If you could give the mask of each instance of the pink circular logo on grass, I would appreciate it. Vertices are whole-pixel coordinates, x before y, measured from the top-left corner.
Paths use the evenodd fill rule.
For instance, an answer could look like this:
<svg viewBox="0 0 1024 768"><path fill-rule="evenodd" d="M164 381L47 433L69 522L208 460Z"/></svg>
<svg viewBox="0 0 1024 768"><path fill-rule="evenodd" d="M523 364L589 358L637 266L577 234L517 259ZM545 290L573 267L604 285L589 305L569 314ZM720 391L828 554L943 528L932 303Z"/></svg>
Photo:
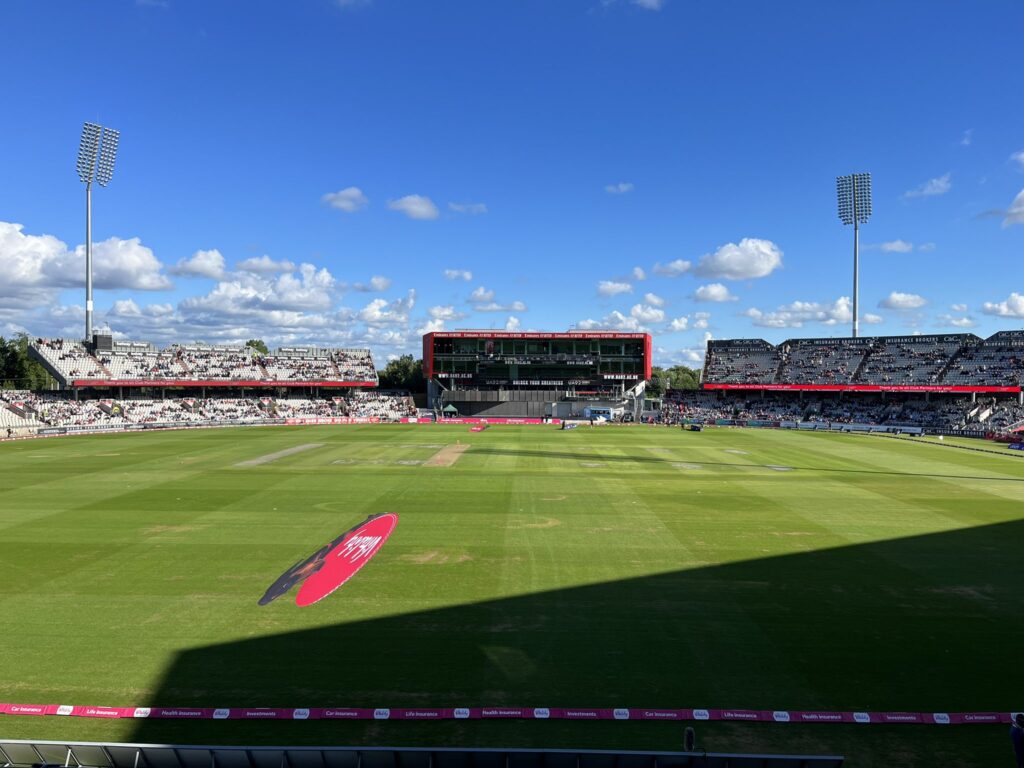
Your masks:
<svg viewBox="0 0 1024 768"><path fill-rule="evenodd" d="M327 553L320 568L306 578L296 597L296 605L303 607L314 604L327 597L351 578L375 556L397 525L398 517L395 513L387 513L373 518L353 530L331 549Z"/></svg>

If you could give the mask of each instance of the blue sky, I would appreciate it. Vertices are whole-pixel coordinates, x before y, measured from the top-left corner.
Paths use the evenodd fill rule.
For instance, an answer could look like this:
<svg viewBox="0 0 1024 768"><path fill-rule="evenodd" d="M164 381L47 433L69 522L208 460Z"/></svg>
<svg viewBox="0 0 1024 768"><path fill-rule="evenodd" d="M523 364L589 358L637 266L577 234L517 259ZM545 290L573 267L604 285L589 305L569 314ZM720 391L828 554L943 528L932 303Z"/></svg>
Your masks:
<svg viewBox="0 0 1024 768"><path fill-rule="evenodd" d="M835 175L871 171L875 214L862 229L862 335L971 331L980 335L1024 326L1024 99L1020 98L1020 40L1024 8L1019 2L715 2L688 0L528 0L475 2L408 0L108 0L98 3L9 0L3 6L6 118L0 122L4 158L0 200L0 331L78 337L83 323L84 190L73 171L79 133L85 119L121 130L121 147L112 185L94 192L97 321L126 337L158 342L247 339L372 347L379 358L419 350L419 334L428 328L650 329L661 363L700 361L706 338L831 336L849 334L853 232L836 217Z"/></svg>

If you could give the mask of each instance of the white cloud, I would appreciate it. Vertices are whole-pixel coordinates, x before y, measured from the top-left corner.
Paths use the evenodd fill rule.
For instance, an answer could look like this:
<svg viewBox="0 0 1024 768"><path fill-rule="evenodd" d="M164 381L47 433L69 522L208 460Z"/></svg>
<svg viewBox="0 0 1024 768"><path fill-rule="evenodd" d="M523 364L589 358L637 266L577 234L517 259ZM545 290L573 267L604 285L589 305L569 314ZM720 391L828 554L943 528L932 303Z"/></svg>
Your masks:
<svg viewBox="0 0 1024 768"><path fill-rule="evenodd" d="M0 295L6 308L34 307L51 303L57 287L47 273L48 268L55 263L66 261L67 249L65 243L50 235L40 235L24 234L22 225L8 222L0 222ZM84 263L81 268L84 283Z"/></svg>
<svg viewBox="0 0 1024 768"><path fill-rule="evenodd" d="M472 272L468 270L454 269L446 269L444 272L445 279L450 280L460 280L468 282L472 280L473 276Z"/></svg>
<svg viewBox="0 0 1024 768"><path fill-rule="evenodd" d="M689 363L702 364L705 356L705 349L699 348L684 348L680 350L681 359L685 363Z"/></svg>
<svg viewBox="0 0 1024 768"><path fill-rule="evenodd" d="M205 277L216 280L221 279L225 273L225 261L221 253L216 249L198 250L189 258L179 260L176 266L170 271L174 274L185 276Z"/></svg>
<svg viewBox="0 0 1024 768"><path fill-rule="evenodd" d="M936 250L936 245L933 241L920 244L916 249L921 252L932 252Z"/></svg>
<svg viewBox="0 0 1024 768"><path fill-rule="evenodd" d="M112 319L123 319L148 317L162 319L166 319L175 314L174 306L168 303L153 304L140 308L133 299L116 300L110 310L105 314L104 318L108 323Z"/></svg>
<svg viewBox="0 0 1024 768"><path fill-rule="evenodd" d="M664 5L665 0L632 0L632 3L637 6L646 10L657 11L661 10Z"/></svg>
<svg viewBox="0 0 1024 768"><path fill-rule="evenodd" d="M884 299L879 302L879 307L898 310L903 310L918 309L924 306L928 302L921 296L916 294L893 291Z"/></svg>
<svg viewBox="0 0 1024 768"><path fill-rule="evenodd" d="M1016 292L1012 292L1006 300L999 302L985 302L983 306L983 313L1002 317L1024 318L1024 295Z"/></svg>
<svg viewBox="0 0 1024 768"><path fill-rule="evenodd" d="M669 277L677 277L691 270L692 264L689 260L677 259L665 265L656 263L652 271L659 275Z"/></svg>
<svg viewBox="0 0 1024 768"><path fill-rule="evenodd" d="M739 244L729 243L722 246L712 254L707 254L701 257L694 273L699 276L734 280L760 278L768 275L782 266L783 253L776 244L768 240L752 238L743 238Z"/></svg>
<svg viewBox="0 0 1024 768"><path fill-rule="evenodd" d="M669 327L670 331L675 332L687 331L689 327L689 316L682 316L674 319L670 322Z"/></svg>
<svg viewBox="0 0 1024 768"><path fill-rule="evenodd" d="M633 183L627 182L618 182L620 183L606 185L605 190L608 194L619 195L628 193L634 190L634 186Z"/></svg>
<svg viewBox="0 0 1024 768"><path fill-rule="evenodd" d="M912 252L914 247L911 242L904 241L901 239L885 242L880 245L880 249L884 252L901 253L907 253Z"/></svg>
<svg viewBox="0 0 1024 768"><path fill-rule="evenodd" d="M478 286L471 294L469 300L471 302L488 302L493 300L495 295L494 291L488 289L483 286Z"/></svg>
<svg viewBox="0 0 1024 768"><path fill-rule="evenodd" d="M462 203L448 202L448 209L454 212L471 215L477 215L484 214L488 212L487 206L483 203L471 203L473 202Z"/></svg>
<svg viewBox="0 0 1024 768"><path fill-rule="evenodd" d="M695 312L692 327L695 329L706 329L709 327L710 313L706 312Z"/></svg>
<svg viewBox="0 0 1024 768"><path fill-rule="evenodd" d="M951 173L948 172L942 176L930 179L915 189L909 190L903 194L903 198L910 198L942 195L948 193L951 188Z"/></svg>
<svg viewBox="0 0 1024 768"><path fill-rule="evenodd" d="M371 279L368 284L357 283L352 286L353 289L360 292L382 292L388 290L392 284L392 280L384 276L375 275Z"/></svg>
<svg viewBox="0 0 1024 768"><path fill-rule="evenodd" d="M587 319L579 322L576 326L582 330L615 330L631 332L641 332L646 330L637 318L631 316L627 316L616 310L610 313L600 320Z"/></svg>
<svg viewBox="0 0 1024 768"><path fill-rule="evenodd" d="M963 303L951 304L951 308L954 312L958 312L962 313L968 311L968 305Z"/></svg>
<svg viewBox="0 0 1024 768"><path fill-rule="evenodd" d="M93 246L94 270L94 287L102 289L166 290L172 287L170 280L160 272L163 266L151 249L141 244L140 238L121 239L112 237ZM84 284L84 269L85 245L78 245L75 250L72 265L54 265L62 273L81 264L81 280L72 281L74 285Z"/></svg>
<svg viewBox="0 0 1024 768"><path fill-rule="evenodd" d="M1006 212L1002 225L1005 228L1015 224L1024 224L1024 188L1017 195Z"/></svg>
<svg viewBox="0 0 1024 768"><path fill-rule="evenodd" d="M600 295L605 296L614 296L620 294L633 292L633 287L628 283L611 281L607 280L603 280L598 283L597 290Z"/></svg>
<svg viewBox="0 0 1024 768"><path fill-rule="evenodd" d="M973 133L974 129L973 128L967 129L963 132L961 139L959 143L963 146L971 146L973 139Z"/></svg>
<svg viewBox="0 0 1024 768"><path fill-rule="evenodd" d="M662 307L666 304L665 299L653 293L647 292L644 296L644 301L653 306L658 307Z"/></svg>
<svg viewBox="0 0 1024 768"><path fill-rule="evenodd" d="M523 312L527 311L527 307L523 301L514 301L508 304L501 304L494 301L476 305L472 308L478 312L507 312L512 311L519 312Z"/></svg>
<svg viewBox="0 0 1024 768"><path fill-rule="evenodd" d="M701 302L723 302L736 301L737 297L731 294L727 286L721 283L713 283L697 287L694 296L695 300Z"/></svg>
<svg viewBox="0 0 1024 768"><path fill-rule="evenodd" d="M664 321L665 315L663 310L647 305L638 303L631 308L630 312L630 316L642 323L658 323Z"/></svg>
<svg viewBox="0 0 1024 768"><path fill-rule="evenodd" d="M518 317L513 316L509 316L506 322L505 329L507 331L519 331L521 323Z"/></svg>
<svg viewBox="0 0 1024 768"><path fill-rule="evenodd" d="M359 188L354 185L339 191L325 194L321 198L322 202L338 210L348 213L354 213L368 206L369 200Z"/></svg>
<svg viewBox="0 0 1024 768"><path fill-rule="evenodd" d="M879 315L871 313L867 313L861 316L862 322L866 324L880 324L884 322L884 318Z"/></svg>
<svg viewBox="0 0 1024 768"><path fill-rule="evenodd" d="M388 202L389 209L403 213L410 218L418 220L433 220L439 218L439 211L437 207L429 197L413 194Z"/></svg>
<svg viewBox="0 0 1024 768"><path fill-rule="evenodd" d="M358 318L368 325L378 327L400 325L406 325L411 311L415 304L416 290L410 290L405 298L399 299L389 302L383 298L375 299L358 312Z"/></svg>
<svg viewBox="0 0 1024 768"><path fill-rule="evenodd" d="M844 296L831 303L809 302L796 301L768 313L757 308L749 308L743 314L751 319L755 326L774 328L801 328L806 323L814 322L826 325L837 325L852 322L851 300Z"/></svg>
<svg viewBox="0 0 1024 768"><path fill-rule="evenodd" d="M220 282L207 295L185 298L179 308L194 318L210 317L214 322L224 319L236 320L241 317L266 319L277 324L306 311L324 311L330 308L335 281L328 270L309 264L301 264L297 273L284 273L272 279L246 273L237 273Z"/></svg>
<svg viewBox="0 0 1024 768"><path fill-rule="evenodd" d="M438 319L433 319L427 321L422 325L416 329L416 333L421 336L432 332L437 332L445 330L445 324L444 320Z"/></svg>
<svg viewBox="0 0 1024 768"><path fill-rule="evenodd" d="M1011 162L1015 163L1018 167L1018 169L1024 171L1024 150L1023 150L1012 153L1010 157Z"/></svg>
<svg viewBox="0 0 1024 768"><path fill-rule="evenodd" d="M976 321L971 316L955 316L948 314L942 314L937 317L937 321L940 326L951 326L959 328L971 328L976 326Z"/></svg>
<svg viewBox="0 0 1024 768"><path fill-rule="evenodd" d="M638 266L634 267L631 273L633 279L637 281L642 281L646 279L646 274L644 269Z"/></svg>
<svg viewBox="0 0 1024 768"><path fill-rule="evenodd" d="M258 274L274 274L293 271L296 268L293 262L286 260L276 261L271 259L267 254L259 257L246 259L237 264L237 269L247 272Z"/></svg>
<svg viewBox="0 0 1024 768"><path fill-rule="evenodd" d="M454 306L450 305L440 305L428 308L428 313L433 320L452 321L463 319L467 315L456 310Z"/></svg>

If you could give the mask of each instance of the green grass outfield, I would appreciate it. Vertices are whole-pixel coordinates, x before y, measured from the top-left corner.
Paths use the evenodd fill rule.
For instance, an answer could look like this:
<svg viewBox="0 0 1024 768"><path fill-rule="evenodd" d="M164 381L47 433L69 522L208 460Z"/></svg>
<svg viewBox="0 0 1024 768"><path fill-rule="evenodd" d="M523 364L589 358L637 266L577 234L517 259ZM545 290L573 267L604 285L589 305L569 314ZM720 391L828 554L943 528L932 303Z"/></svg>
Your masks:
<svg viewBox="0 0 1024 768"><path fill-rule="evenodd" d="M0 444L0 702L188 706L536 706L964 711L1024 709L1024 458L870 436L717 429L698 433L637 426L560 431L553 427L498 426L474 435L464 425L262 428L96 436ZM224 743L540 746L679 749L683 726L656 722L258 722L107 721L0 716L0 737ZM843 726L700 723L697 742L708 750L839 753L856 766L1009 764L1012 758L1005 726ZM299 610L288 597L262 608L255 602L282 571L372 512L399 512L399 526L379 555L347 585L317 605ZM417 464L457 440L471 446L451 468ZM258 466L238 467L239 463L310 442L324 445Z"/></svg>

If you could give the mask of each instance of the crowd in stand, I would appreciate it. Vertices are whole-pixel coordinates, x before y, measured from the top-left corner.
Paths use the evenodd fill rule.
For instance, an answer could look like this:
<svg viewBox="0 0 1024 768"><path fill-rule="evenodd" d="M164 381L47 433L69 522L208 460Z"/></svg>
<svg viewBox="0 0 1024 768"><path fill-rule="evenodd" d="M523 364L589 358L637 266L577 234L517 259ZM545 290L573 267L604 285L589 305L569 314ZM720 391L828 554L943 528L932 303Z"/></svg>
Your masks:
<svg viewBox="0 0 1024 768"><path fill-rule="evenodd" d="M379 418L383 420L394 421L404 417L416 416L417 410L411 398L407 394L387 391L355 391L350 398L350 408L364 415Z"/></svg>
<svg viewBox="0 0 1024 768"><path fill-rule="evenodd" d="M703 378L704 382L728 384L853 384L909 386L920 385L1019 386L1024 382L1024 332L1002 331L985 340L969 334L941 336L807 339L789 340L775 347L763 341L710 341L708 347Z"/></svg>
<svg viewBox="0 0 1024 768"><path fill-rule="evenodd" d="M276 399L267 397L245 398L176 398L166 399L76 400L60 394L41 394L24 391L0 390L0 428L33 429L51 427L75 427L100 426L116 428L132 425L214 423L259 423L283 419L311 417L340 417L392 421L417 414L411 394L402 391L356 392L345 397Z"/></svg>
<svg viewBox="0 0 1024 768"><path fill-rule="evenodd" d="M68 379L83 378L103 378L108 377L98 360L90 354L82 343L60 339L44 339L38 338L32 345L53 368L64 373Z"/></svg>
<svg viewBox="0 0 1024 768"><path fill-rule="evenodd" d="M961 396L935 398L929 401L918 396L897 396L887 399L876 397L844 397L809 394L801 398L797 393L757 393L686 390L670 390L665 396L658 418L662 423L711 422L718 420L816 422L838 425L853 424L920 427L924 429L969 432L1002 432L1024 426L1024 408L1011 399L980 398L972 403L971 397Z"/></svg>
<svg viewBox="0 0 1024 768"><path fill-rule="evenodd" d="M782 351L781 366L777 379L781 383L802 383L849 384L868 351L864 344L806 344L799 342L793 342Z"/></svg>
<svg viewBox="0 0 1024 768"><path fill-rule="evenodd" d="M377 375L369 349L331 349L299 348L279 349L275 354L261 355L248 346L175 345L160 351L150 344L137 342L114 342L110 351L92 353L82 341L36 338L31 346L65 385L77 379L95 379L116 381L149 380L185 380L198 382L249 381L264 383L329 382L377 382Z"/></svg>

